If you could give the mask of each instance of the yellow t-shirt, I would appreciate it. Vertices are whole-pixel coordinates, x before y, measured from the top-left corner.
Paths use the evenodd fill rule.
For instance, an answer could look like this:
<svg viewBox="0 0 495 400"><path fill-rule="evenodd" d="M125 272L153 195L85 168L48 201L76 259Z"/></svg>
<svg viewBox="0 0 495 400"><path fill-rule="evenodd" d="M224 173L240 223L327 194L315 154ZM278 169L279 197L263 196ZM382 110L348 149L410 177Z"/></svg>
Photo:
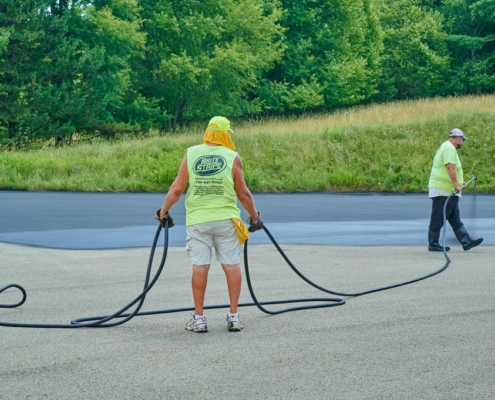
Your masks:
<svg viewBox="0 0 495 400"><path fill-rule="evenodd" d="M463 171L461 162L454 145L448 141L446 141L439 147L435 155L432 166L429 180L428 187L442 190L442 191L451 193L455 190L454 185L448 173L446 164L450 163L455 165L458 184L463 185Z"/></svg>

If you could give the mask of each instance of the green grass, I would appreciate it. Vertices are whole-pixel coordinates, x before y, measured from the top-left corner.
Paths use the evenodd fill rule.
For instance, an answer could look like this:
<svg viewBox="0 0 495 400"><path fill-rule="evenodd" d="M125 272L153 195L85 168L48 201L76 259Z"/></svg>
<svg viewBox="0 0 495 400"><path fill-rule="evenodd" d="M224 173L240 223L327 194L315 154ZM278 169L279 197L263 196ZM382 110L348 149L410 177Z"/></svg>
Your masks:
<svg viewBox="0 0 495 400"><path fill-rule="evenodd" d="M354 108L330 114L307 116L291 119L270 119L233 124L235 144L243 160L246 182L253 192L289 192L322 191L343 192L360 191L383 192L426 192L432 158L438 146L447 139L448 133L454 127L461 128L469 139L459 152L467 179L474 175L478 176L477 189L479 193L495 193L495 95L400 102ZM194 132L88 144L81 144L58 148L47 146L41 150L0 152L0 189L19 190L92 191L162 192L167 190L174 179L186 148L202 141L203 130Z"/></svg>

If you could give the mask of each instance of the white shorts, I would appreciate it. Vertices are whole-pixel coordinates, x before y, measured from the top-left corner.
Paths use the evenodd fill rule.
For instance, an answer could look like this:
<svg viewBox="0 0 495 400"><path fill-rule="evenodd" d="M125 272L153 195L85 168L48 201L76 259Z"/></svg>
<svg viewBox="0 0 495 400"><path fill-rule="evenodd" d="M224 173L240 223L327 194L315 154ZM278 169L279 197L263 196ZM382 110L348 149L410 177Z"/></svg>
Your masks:
<svg viewBox="0 0 495 400"><path fill-rule="evenodd" d="M186 226L186 231L187 235L186 242L186 250L190 257L193 265L209 265L211 262L212 252L212 248L215 248L217 261L223 264L239 264L242 245L240 245L234 225L231 219L218 221L209 222Z"/></svg>

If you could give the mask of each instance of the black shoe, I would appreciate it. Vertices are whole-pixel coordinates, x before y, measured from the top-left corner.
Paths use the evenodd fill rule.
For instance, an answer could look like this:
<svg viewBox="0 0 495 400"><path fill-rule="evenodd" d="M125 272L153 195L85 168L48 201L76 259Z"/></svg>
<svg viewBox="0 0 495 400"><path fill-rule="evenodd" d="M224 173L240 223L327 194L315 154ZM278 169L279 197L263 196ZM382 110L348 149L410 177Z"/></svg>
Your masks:
<svg viewBox="0 0 495 400"><path fill-rule="evenodd" d="M472 248L477 246L483 242L483 238L478 238L480 239L472 240L467 246L463 246L463 249L466 251L470 250Z"/></svg>
<svg viewBox="0 0 495 400"><path fill-rule="evenodd" d="M483 242L483 238L481 238L474 240L471 239L467 231L463 225L462 227L454 231L454 233L459 241L462 245L464 250L467 251L479 245Z"/></svg>
<svg viewBox="0 0 495 400"><path fill-rule="evenodd" d="M430 251L442 251L443 253L443 248L439 243L440 232L435 232L431 230L429 230L428 235L429 244L428 249ZM445 246L445 250L448 251L450 250L450 247Z"/></svg>
<svg viewBox="0 0 495 400"><path fill-rule="evenodd" d="M439 251L443 252L443 247L439 245L437 246L428 246L428 250L431 251ZM450 249L450 247L446 246L445 249L447 251L451 250Z"/></svg>

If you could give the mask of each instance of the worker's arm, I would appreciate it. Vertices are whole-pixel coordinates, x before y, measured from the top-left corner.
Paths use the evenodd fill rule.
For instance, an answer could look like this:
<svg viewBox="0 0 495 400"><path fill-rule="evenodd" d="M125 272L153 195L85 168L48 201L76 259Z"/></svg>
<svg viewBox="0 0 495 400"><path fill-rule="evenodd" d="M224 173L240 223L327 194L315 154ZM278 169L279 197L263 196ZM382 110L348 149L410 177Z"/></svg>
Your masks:
<svg viewBox="0 0 495 400"><path fill-rule="evenodd" d="M461 188L458 182L457 178L456 165L451 163L447 163L446 165L450 179L452 180L456 192L461 192Z"/></svg>
<svg viewBox="0 0 495 400"><path fill-rule="evenodd" d="M187 185L189 178L187 166L187 152L183 159L177 175L168 192L165 198L164 203L160 212L160 219L164 218L167 212L169 212L173 205L179 200Z"/></svg>
<svg viewBox="0 0 495 400"><path fill-rule="evenodd" d="M238 154L234 161L232 173L236 194L241 204L254 222L257 219L259 214L256 208L253 197L244 180L242 163L241 159Z"/></svg>

